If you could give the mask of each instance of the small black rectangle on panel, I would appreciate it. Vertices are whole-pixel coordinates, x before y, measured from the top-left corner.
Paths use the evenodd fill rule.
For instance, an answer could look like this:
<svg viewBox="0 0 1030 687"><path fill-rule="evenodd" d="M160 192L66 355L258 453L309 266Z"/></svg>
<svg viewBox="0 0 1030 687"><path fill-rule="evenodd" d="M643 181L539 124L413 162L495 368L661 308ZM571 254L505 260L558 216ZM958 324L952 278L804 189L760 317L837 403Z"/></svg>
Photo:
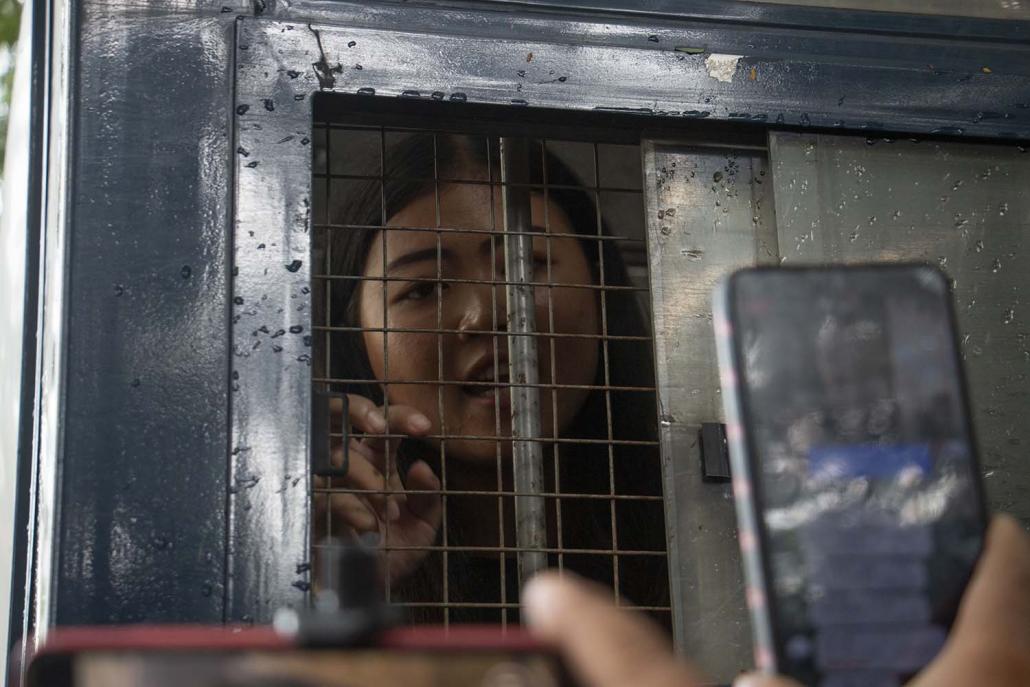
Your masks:
<svg viewBox="0 0 1030 687"><path fill-rule="evenodd" d="M699 435L701 463L703 480L707 482L729 482L731 477L725 425L718 423L702 423Z"/></svg>

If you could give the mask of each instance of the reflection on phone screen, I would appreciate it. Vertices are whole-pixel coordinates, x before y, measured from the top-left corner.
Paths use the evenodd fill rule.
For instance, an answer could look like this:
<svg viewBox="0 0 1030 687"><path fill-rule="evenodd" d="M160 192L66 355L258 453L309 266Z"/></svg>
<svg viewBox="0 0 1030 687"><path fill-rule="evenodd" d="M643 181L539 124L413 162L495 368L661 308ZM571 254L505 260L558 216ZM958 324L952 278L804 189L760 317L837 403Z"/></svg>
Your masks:
<svg viewBox="0 0 1030 687"><path fill-rule="evenodd" d="M743 355L744 418L751 441L771 584L769 590L776 648L784 672L825 687L872 687L900 685L932 659L941 647L979 549L982 523L973 457L945 281L932 269L864 270L763 273L760 280L741 276L734 296Z"/></svg>

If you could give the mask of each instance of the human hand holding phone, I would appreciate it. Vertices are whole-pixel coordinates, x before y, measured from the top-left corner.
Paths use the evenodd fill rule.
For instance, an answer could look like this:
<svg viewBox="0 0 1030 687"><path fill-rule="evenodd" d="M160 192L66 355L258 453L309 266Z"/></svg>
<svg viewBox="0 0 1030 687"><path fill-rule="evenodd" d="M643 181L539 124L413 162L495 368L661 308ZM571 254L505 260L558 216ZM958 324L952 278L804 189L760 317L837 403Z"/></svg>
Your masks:
<svg viewBox="0 0 1030 687"><path fill-rule="evenodd" d="M715 292L715 327L740 539L758 668L824 687L899 687L928 665L944 646L983 544L987 522L983 492L958 343L957 325L947 276L935 268L914 263L745 269L730 275Z"/></svg>
<svg viewBox="0 0 1030 687"><path fill-rule="evenodd" d="M690 687L708 684L695 666L673 654L669 642L660 629L639 614L616 609L607 590L571 576L547 572L532 579L523 592L523 603L531 631L541 639L557 646L580 684L586 687ZM993 687L1024 687L1030 683L1030 537L1012 517L996 516L988 532L985 549L962 601L959 615L943 651L906 687L967 687L978 684ZM799 683L784 677L748 673L738 678L733 687L797 687Z"/></svg>

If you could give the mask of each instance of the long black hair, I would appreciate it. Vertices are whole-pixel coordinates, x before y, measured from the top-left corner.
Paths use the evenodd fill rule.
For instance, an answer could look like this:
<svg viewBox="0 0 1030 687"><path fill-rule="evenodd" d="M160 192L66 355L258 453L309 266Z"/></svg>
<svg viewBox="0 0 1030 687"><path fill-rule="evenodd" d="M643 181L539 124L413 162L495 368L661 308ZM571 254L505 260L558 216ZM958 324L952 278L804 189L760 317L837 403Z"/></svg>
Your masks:
<svg viewBox="0 0 1030 687"><path fill-rule="evenodd" d="M391 142L384 162L370 161L367 179L348 182L344 194L327 193L327 229L315 239L316 251L328 254L325 267L332 276L361 277L373 241L390 217L433 190L439 180L465 178L498 179L496 141L443 134L414 133ZM661 469L657 445L657 412L654 392L597 390L592 391L562 437L587 441L560 444L560 493L589 495L662 496ZM561 531L564 567L611 586L615 583L611 553L577 554L575 549L634 551L665 552L664 506L660 500L616 499L614 518L609 498L561 498ZM547 200L562 209L579 239L596 285L631 286L618 241L597 239L611 236L600 216L593 192L588 190L566 164L543 145L533 145L531 184L547 183ZM604 290L603 295L607 336L640 338L606 340L606 355L600 356L594 384L599 387L653 387L655 378L649 328L638 301L638 290ZM382 405L383 391L372 370L360 328L357 307L360 279L331 279L328 324L345 329L331 333L329 367L321 375L337 381L331 384L336 391L363 395ZM639 606L669 606L666 556L653 555L619 556L619 591ZM418 572L394 588L394 597L427 601L442 582L440 568L429 556ZM416 456L434 462L416 442L404 441L398 450L402 473ZM608 444L609 427L613 441L645 442L637 445ZM413 613L418 619L437 620L434 613ZM469 587L468 579L450 588ZM316 369L326 356L316 354ZM461 523L449 523L449 533Z"/></svg>

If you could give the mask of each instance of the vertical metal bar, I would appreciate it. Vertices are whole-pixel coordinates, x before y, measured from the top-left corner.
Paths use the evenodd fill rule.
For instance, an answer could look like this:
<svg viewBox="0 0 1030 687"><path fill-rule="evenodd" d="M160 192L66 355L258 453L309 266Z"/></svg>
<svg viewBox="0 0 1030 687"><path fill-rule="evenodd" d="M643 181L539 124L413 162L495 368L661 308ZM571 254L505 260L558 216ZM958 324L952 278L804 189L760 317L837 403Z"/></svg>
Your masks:
<svg viewBox="0 0 1030 687"><path fill-rule="evenodd" d="M615 463L611 391L609 346L608 341L608 330L606 277L604 269L604 241L598 238L597 242L598 254L598 274L600 289L603 365L604 377L609 481L609 493L613 496L617 493L614 472ZM618 533L615 498L609 501L612 550L613 589L616 606L620 604L620 582L618 548ZM594 187L593 192L595 205L597 236L602 237L603 220L600 187L597 142L592 144L594 179ZM611 250L618 250L615 245Z"/></svg>
<svg viewBox="0 0 1030 687"><path fill-rule="evenodd" d="M565 549L562 525L561 468L560 443L553 441L553 466L555 523L558 571L562 571L564 567ZM559 431L559 421L557 399L557 389L558 379L556 371L556 338L552 336L548 340L550 358L551 406L552 428L552 438L557 439ZM548 141L541 141L541 169L544 202L543 215L543 225L546 233L550 233L550 216L549 212L550 202L548 168ZM545 238L547 274L548 333L556 333L555 327L551 249L551 236Z"/></svg>
<svg viewBox="0 0 1030 687"><path fill-rule="evenodd" d="M540 493L544 488L539 393L538 384L538 355L536 339L531 335L536 329L533 278L532 237L526 234L532 229L529 183L529 166L528 143L524 138L502 137L500 141L502 204L504 217L507 314L507 328L511 337L509 362L512 423L514 489L520 496L515 497L515 521L520 581L524 581L535 572L546 567L546 531L545 502L542 497L525 495Z"/></svg>
<svg viewBox="0 0 1030 687"><path fill-rule="evenodd" d="M449 430L445 418L443 394L444 385L443 360L443 338L440 333L443 328L442 276L442 239L441 232L442 224L440 178L437 135L433 133L433 166L435 218L436 275L437 285L435 290L436 304L436 341L438 378L437 395L440 440L440 469L441 489L445 492L442 497L442 561L443 622L445 629L450 627L449 547L448 498L446 493L448 489L446 438Z"/></svg>
<svg viewBox="0 0 1030 687"><path fill-rule="evenodd" d="M379 127L379 154L380 158L379 173L380 207L382 267L383 280L381 284L382 293L383 341L383 366L384 370L383 403L383 418L389 418L390 366L388 339L390 326L387 288L388 244L387 236L388 210L386 199L387 158L386 153L386 127ZM384 441L384 452L387 457L383 479L384 490L389 487L389 476L394 468L392 464L390 438ZM385 580L385 597L388 603L391 599L392 575L389 552L384 556ZM390 542L389 531L390 523L387 517L381 545L388 546ZM388 426L387 433L392 433ZM389 493L384 497L389 499Z"/></svg>
<svg viewBox="0 0 1030 687"><path fill-rule="evenodd" d="M329 202L332 197L333 146L332 129L328 122L324 122L325 169L325 188L324 199L325 207L320 209L324 213L322 220L329 224ZM332 488L336 486L333 476L328 476L325 481L329 491L322 496L325 506L325 537L330 540L334 535L332 524L333 498ZM323 229L322 234L325 250L324 274L332 274L333 265L331 255L332 238L331 230ZM325 325L332 325L331 313L333 281L328 279L325 282ZM327 378L332 378L331 331L327 330L325 336L325 371ZM332 453L332 444L331 431L326 431L329 439L328 456L331 463ZM313 548L308 558L309 564L314 561ZM327 382L324 386L324 391L329 391L332 384ZM309 603L314 595L309 592ZM349 422L348 418L344 417L343 422ZM317 509L312 508L313 515Z"/></svg>
<svg viewBox="0 0 1030 687"><path fill-rule="evenodd" d="M501 548L505 547L504 497L499 495L504 489L504 466L500 440L495 440L496 471L498 526L498 543ZM491 331L498 332L498 322L496 241L490 240ZM496 180L493 174L492 139L485 139L487 158L487 177L489 182L490 204L490 230L496 232L498 227L495 205ZM501 605L501 621L502 631L507 629L508 620L507 595L507 554L502 552L499 556L499 580ZM501 419L500 387L496 385L493 389L494 403L494 435L499 438L502 432ZM494 379L498 379L499 342L498 338L495 334L492 338L493 365ZM507 340L504 347L507 351Z"/></svg>

